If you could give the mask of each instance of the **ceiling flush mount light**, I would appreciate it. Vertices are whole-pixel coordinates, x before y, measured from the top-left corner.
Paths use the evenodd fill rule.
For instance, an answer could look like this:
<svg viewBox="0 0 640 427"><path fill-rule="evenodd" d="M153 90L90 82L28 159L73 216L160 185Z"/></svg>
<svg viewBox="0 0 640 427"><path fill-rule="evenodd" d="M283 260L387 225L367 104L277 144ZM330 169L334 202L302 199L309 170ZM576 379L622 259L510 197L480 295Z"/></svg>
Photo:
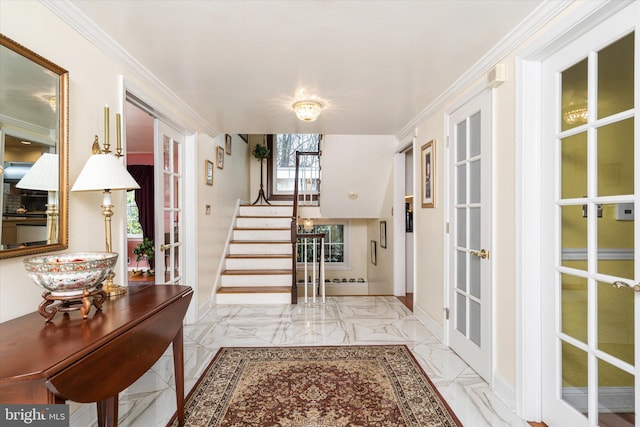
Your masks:
<svg viewBox="0 0 640 427"><path fill-rule="evenodd" d="M292 107L298 118L303 121L310 122L315 121L320 114L324 106L323 103L316 99L302 99L293 103Z"/></svg>
<svg viewBox="0 0 640 427"><path fill-rule="evenodd" d="M588 119L588 109L585 107L579 107L566 111L563 115L563 119L567 124L572 125L582 123L586 123Z"/></svg>

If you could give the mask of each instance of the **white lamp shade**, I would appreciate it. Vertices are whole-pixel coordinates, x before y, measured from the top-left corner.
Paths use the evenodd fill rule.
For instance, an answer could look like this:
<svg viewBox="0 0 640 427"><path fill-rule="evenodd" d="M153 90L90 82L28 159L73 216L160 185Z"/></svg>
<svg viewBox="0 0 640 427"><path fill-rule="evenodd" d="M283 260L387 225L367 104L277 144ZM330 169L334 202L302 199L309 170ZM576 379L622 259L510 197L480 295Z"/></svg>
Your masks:
<svg viewBox="0 0 640 427"><path fill-rule="evenodd" d="M30 169L16 185L17 188L45 191L59 191L59 163L57 154L47 153L43 153L41 157L34 163Z"/></svg>
<svg viewBox="0 0 640 427"><path fill-rule="evenodd" d="M121 162L112 154L108 153L92 154L85 164L74 184L71 191L94 191L139 189L140 187L133 177L129 173Z"/></svg>

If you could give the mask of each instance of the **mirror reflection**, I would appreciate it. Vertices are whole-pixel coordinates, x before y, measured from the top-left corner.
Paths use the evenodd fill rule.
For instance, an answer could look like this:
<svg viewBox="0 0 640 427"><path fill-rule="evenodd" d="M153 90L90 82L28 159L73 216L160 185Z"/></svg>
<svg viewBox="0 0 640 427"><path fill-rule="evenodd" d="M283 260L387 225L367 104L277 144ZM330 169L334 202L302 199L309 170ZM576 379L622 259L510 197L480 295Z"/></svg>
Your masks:
<svg viewBox="0 0 640 427"><path fill-rule="evenodd" d="M67 199L66 152L67 72L49 61L0 34L0 182L2 186L2 197L0 201L2 224L0 235L0 258L64 249L67 243L66 204Z"/></svg>

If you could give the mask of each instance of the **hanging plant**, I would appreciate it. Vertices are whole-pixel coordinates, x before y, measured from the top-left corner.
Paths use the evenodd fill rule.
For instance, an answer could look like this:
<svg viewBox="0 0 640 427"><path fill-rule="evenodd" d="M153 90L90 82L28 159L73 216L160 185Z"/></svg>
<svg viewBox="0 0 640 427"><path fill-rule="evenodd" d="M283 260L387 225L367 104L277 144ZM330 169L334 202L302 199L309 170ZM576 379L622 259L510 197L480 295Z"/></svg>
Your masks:
<svg viewBox="0 0 640 427"><path fill-rule="evenodd" d="M267 147L267 146L261 144L257 144L252 151L252 155L259 161L261 161L269 156L270 152L270 151Z"/></svg>

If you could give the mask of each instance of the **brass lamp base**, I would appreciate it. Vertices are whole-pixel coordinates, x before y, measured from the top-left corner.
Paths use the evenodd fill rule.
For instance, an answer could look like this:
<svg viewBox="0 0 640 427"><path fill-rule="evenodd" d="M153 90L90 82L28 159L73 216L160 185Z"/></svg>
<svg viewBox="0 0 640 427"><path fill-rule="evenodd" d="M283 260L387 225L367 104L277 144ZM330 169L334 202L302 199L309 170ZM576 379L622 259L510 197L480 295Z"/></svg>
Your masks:
<svg viewBox="0 0 640 427"><path fill-rule="evenodd" d="M103 284L103 289L109 297L119 296L127 293L127 287L119 285L113 283L113 279L115 276L115 274L111 273Z"/></svg>

